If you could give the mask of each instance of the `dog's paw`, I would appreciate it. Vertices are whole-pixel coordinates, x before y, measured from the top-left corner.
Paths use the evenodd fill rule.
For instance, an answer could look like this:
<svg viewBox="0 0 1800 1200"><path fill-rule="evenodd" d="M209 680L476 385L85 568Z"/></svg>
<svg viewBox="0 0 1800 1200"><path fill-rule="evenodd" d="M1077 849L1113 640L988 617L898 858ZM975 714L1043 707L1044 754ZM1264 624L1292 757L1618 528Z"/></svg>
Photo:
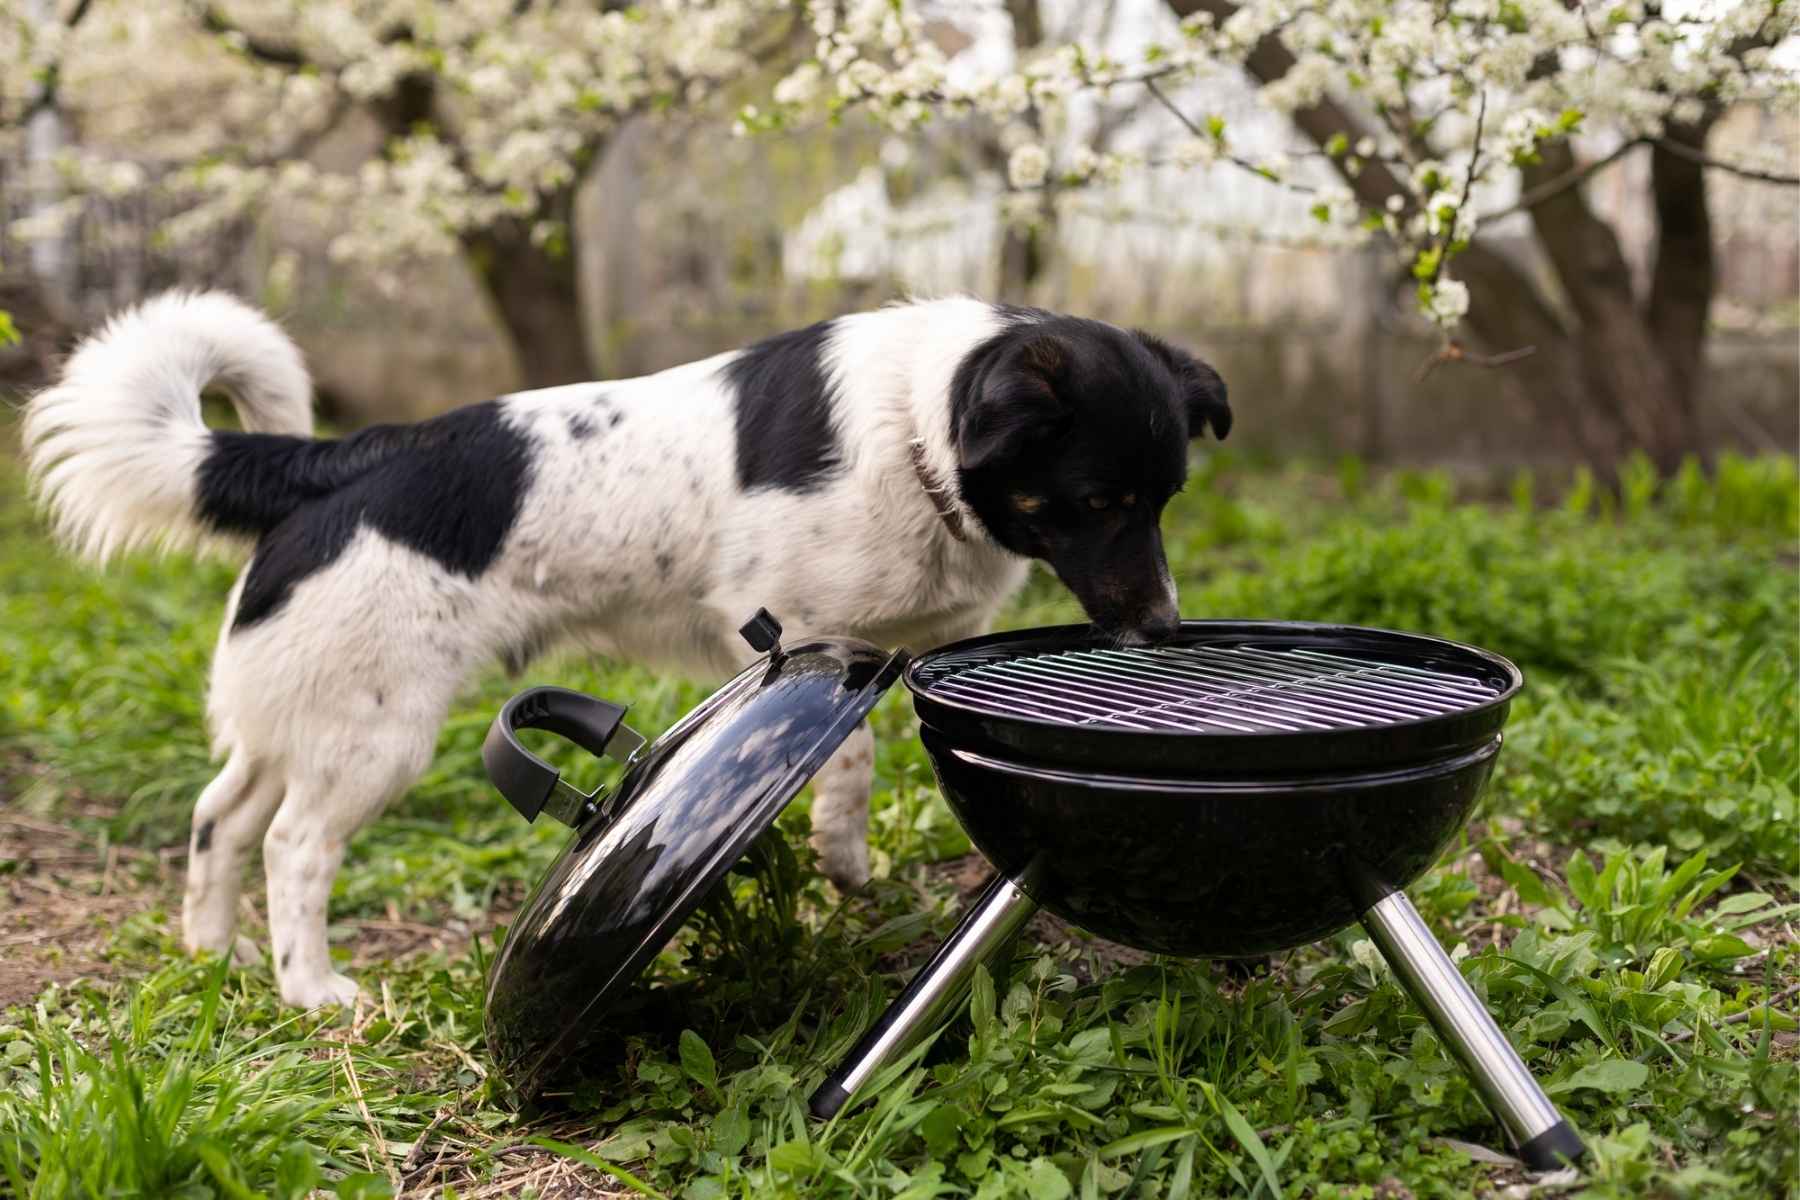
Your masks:
<svg viewBox="0 0 1800 1200"><path fill-rule="evenodd" d="M348 1008L353 1006L361 992L355 981L346 976L335 973L327 973L317 977L281 979L279 989L283 1002L293 1006L309 1009L323 1008L335 1004Z"/></svg>
<svg viewBox="0 0 1800 1200"><path fill-rule="evenodd" d="M234 965L241 968L246 968L258 965L262 960L262 952L256 941L243 933L235 936L232 946L231 957Z"/></svg>
<svg viewBox="0 0 1800 1200"><path fill-rule="evenodd" d="M842 891L858 891L867 884L871 876L867 843L861 839L850 842L814 837L813 842L820 871Z"/></svg>

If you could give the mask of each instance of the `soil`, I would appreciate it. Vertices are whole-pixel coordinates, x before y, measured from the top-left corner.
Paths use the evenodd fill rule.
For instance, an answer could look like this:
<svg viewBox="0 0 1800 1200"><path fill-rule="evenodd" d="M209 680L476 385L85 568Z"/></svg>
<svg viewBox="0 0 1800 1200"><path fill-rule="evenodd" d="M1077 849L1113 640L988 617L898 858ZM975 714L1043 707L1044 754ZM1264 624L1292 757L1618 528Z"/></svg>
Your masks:
<svg viewBox="0 0 1800 1200"><path fill-rule="evenodd" d="M0 1011L31 1002L48 987L83 980L108 981L121 972L110 949L122 924L141 913L158 911L177 921L187 854L183 845L156 852L108 843L104 832L118 805L81 794L59 793L56 820L36 814L27 798L39 769L13 760L0 764ZM445 913L440 920L407 920L391 909L383 918L346 918L334 922L334 942L351 947L350 970L436 952L457 953L473 936L510 921L524 897L505 897L476 922L463 921ZM266 941L258 868L253 864L239 928L260 944Z"/></svg>
<svg viewBox="0 0 1800 1200"><path fill-rule="evenodd" d="M106 980L116 974L107 949L119 927L135 913L167 905L179 877L181 852L158 854L106 843L102 830L116 808L84 796L64 796L58 803L73 821L52 821L31 813L22 800L33 778L29 771L0 774L0 930L0 1009L29 1002L48 986L84 979Z"/></svg>

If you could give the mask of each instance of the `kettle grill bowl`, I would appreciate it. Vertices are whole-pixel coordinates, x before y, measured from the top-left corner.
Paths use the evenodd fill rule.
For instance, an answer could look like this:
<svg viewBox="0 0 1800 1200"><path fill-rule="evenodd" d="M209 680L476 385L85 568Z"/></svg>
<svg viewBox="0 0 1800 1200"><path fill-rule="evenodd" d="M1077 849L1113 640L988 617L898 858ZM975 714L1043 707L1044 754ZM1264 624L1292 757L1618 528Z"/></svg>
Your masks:
<svg viewBox="0 0 1800 1200"><path fill-rule="evenodd" d="M1144 950L1199 957L1253 956L1304 945L1349 925L1372 904L1421 876L1461 828L1492 769L1511 699L1523 682L1517 667L1495 654L1436 638L1357 627L1277 621L1187 621L1168 644L1148 649L1117 647L1087 627L1038 628L961 641L919 657L904 672L942 792L974 844L1034 901L1076 926Z"/></svg>
<svg viewBox="0 0 1800 1200"><path fill-rule="evenodd" d="M1195 957L1240 957L1270 953L1317 941L1352 923L1370 905L1422 876L1460 830L1494 764L1500 737L1459 754L1401 769L1308 777L1215 780L1114 774L1056 768L958 748L927 727L921 733L944 796L972 841L989 860L1044 908L1091 933L1148 951Z"/></svg>

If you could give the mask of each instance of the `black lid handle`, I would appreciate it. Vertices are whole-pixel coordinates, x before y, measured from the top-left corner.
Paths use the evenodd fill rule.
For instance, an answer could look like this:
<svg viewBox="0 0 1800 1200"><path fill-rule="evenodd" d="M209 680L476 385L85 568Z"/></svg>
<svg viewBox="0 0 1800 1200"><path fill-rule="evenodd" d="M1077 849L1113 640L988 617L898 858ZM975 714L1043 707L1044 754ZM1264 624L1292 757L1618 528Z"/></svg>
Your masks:
<svg viewBox="0 0 1800 1200"><path fill-rule="evenodd" d="M759 608L751 619L740 628L740 635L757 653L769 653L777 657L781 654L780 639L783 629L781 623L765 608Z"/></svg>
<svg viewBox="0 0 1800 1200"><path fill-rule="evenodd" d="M488 779L529 822L547 808L567 825L578 826L593 812L598 793L586 794L562 782L559 772L523 746L515 734L520 729L542 729L559 735L597 756L605 754L627 763L642 745L644 739L622 723L628 709L563 687L541 686L526 689L507 701L491 724L481 752Z"/></svg>

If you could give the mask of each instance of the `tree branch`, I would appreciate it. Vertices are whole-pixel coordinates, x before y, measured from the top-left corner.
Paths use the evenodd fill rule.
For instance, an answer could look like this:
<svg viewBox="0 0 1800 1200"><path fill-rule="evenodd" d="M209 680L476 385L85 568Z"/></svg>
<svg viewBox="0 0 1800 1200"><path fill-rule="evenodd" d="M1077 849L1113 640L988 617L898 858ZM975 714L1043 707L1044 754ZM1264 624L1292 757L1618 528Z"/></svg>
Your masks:
<svg viewBox="0 0 1800 1200"><path fill-rule="evenodd" d="M1277 178L1237 155L1225 151L1221 148L1219 152L1219 158L1280 187L1293 192L1310 195L1316 194L1316 188ZM1153 80L1145 80L1144 85L1151 95L1167 110L1196 138L1204 141L1213 142L1213 138L1194 124Z"/></svg>
<svg viewBox="0 0 1800 1200"><path fill-rule="evenodd" d="M1632 150L1643 144L1641 140L1628 140L1606 155L1523 192L1517 201L1504 208L1480 218L1482 223L1491 222L1531 208L1583 183L1589 178L1617 162Z"/></svg>
<svg viewBox="0 0 1800 1200"><path fill-rule="evenodd" d="M251 57L268 65L296 69L307 65L309 60L294 47L279 44L251 35L229 20L215 7L208 5L198 10L202 26L207 32L223 37L228 37Z"/></svg>
<svg viewBox="0 0 1800 1200"><path fill-rule="evenodd" d="M1295 111L1290 117L1298 129L1317 146L1323 148L1335 134L1341 133L1353 144L1372 133L1365 123L1327 94L1315 104ZM1367 209L1382 211L1389 197L1400 196L1410 204L1410 195L1385 163L1369 160L1354 177L1340 170L1356 199ZM1282 78L1295 64L1295 58L1273 32L1260 40L1245 59L1245 66L1252 77L1266 84ZM1200 11L1210 12L1220 24L1237 11L1237 5L1227 0L1168 0L1170 10L1181 19Z"/></svg>
<svg viewBox="0 0 1800 1200"><path fill-rule="evenodd" d="M1800 186L1800 175L1788 175L1732 163L1707 156L1703 151L1666 136L1646 140L1657 149L1687 160L1704 168L1719 170L1747 179L1787 186Z"/></svg>
<svg viewBox="0 0 1800 1200"><path fill-rule="evenodd" d="M1444 231L1437 243L1438 252L1429 283L1435 285L1441 276L1448 257L1447 251L1455 239L1457 227L1461 222L1462 213L1468 205L1479 166L1482 136L1484 131L1487 102L1485 89L1480 89L1478 109L1469 162L1462 192L1450 222L1450 227Z"/></svg>

